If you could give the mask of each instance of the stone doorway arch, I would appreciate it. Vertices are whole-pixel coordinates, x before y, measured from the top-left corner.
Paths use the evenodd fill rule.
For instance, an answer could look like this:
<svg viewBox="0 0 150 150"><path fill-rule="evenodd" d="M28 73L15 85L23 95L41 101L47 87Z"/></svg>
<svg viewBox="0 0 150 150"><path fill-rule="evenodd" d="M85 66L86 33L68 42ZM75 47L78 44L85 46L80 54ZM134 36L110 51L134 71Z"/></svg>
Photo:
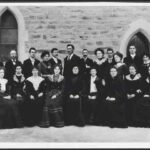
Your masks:
<svg viewBox="0 0 150 150"><path fill-rule="evenodd" d="M121 41L120 48L120 52L122 52L124 56L126 56L126 52L128 44L130 40L133 36L139 32L143 34L148 40L149 42L150 40L150 23L142 19L141 19L139 20L138 20L134 22L129 25L129 28L125 33Z"/></svg>

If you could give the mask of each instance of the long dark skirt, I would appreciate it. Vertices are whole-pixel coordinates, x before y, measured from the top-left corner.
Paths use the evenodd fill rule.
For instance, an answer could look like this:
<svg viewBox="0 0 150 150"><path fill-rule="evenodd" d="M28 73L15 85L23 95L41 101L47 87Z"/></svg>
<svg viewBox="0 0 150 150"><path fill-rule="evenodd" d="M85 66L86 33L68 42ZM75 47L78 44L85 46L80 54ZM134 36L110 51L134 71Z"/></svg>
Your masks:
<svg viewBox="0 0 150 150"><path fill-rule="evenodd" d="M65 111L65 124L68 125L84 126L85 124L82 111L82 104L81 106L82 102L82 99L80 98L76 99L66 98L65 103L65 109L64 107Z"/></svg>
<svg viewBox="0 0 150 150"><path fill-rule="evenodd" d="M21 117L18 106L18 101L11 99L4 99L2 95L0 93L0 127L1 129L12 128L19 128L23 126L22 122Z"/></svg>
<svg viewBox="0 0 150 150"><path fill-rule="evenodd" d="M62 99L62 95L60 93L60 95L55 98L57 99L51 99L52 95L54 95L58 93L58 91L57 90L53 90L46 94L45 105L43 109L42 122L41 120L40 127L50 127L48 126L63 127L64 125L64 119Z"/></svg>
<svg viewBox="0 0 150 150"><path fill-rule="evenodd" d="M137 104L139 99L138 97L134 97L136 98L128 99L126 102L126 114L127 122L129 126L137 126L136 115Z"/></svg>
<svg viewBox="0 0 150 150"><path fill-rule="evenodd" d="M105 113L104 111L105 119L105 125L112 127L127 127L125 113L125 105L123 103L119 103L105 100L104 105Z"/></svg>
<svg viewBox="0 0 150 150"><path fill-rule="evenodd" d="M23 103L23 122L25 126L32 126L39 125L42 118L42 113L44 102L44 101L43 97L39 98L38 98L34 100L33 100L26 98L24 102Z"/></svg>
<svg viewBox="0 0 150 150"><path fill-rule="evenodd" d="M139 100L137 104L136 115L136 122L137 122L139 126L144 127L150 127L150 98L146 97L144 97L140 99Z"/></svg>

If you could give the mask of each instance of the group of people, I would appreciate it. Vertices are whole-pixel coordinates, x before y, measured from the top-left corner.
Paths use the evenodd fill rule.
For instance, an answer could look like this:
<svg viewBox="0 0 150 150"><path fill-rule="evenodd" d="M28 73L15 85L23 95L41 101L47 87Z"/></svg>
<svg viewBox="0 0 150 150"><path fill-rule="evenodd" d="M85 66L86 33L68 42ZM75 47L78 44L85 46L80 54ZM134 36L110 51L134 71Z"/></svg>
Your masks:
<svg viewBox="0 0 150 150"><path fill-rule="evenodd" d="M43 51L41 55L41 62L36 57L36 49L32 47L29 50L29 58L22 63L17 58L16 51L11 49L10 58L5 64L1 63L0 64L0 128L17 128L27 126L34 126L47 127L51 126L60 127L74 125L82 127L86 125L93 125L125 128L129 126L139 127L150 127L150 54L144 54L141 56L137 56L135 45L129 45L129 55L123 59L123 54L116 52L112 49L108 47L106 57L102 48L97 48L95 51L95 59L91 59L89 58L87 49L83 49L81 58L74 53L75 48L73 44L68 44L66 48L68 53L64 60L64 65L58 57L59 50L56 48L52 48L50 57L49 51Z"/></svg>

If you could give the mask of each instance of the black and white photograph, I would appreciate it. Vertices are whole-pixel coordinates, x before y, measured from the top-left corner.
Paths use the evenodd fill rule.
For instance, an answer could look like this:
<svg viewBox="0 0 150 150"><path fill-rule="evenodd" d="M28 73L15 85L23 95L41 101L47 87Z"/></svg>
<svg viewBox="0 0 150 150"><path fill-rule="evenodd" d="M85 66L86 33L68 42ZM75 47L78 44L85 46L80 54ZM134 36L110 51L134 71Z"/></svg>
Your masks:
<svg viewBox="0 0 150 150"><path fill-rule="evenodd" d="M121 3L117 2L69 3L0 3L0 146L4 147L7 142L9 147L18 146L26 148L30 146L39 148L58 147L81 148L88 147L92 148L107 147L138 147L143 146L146 148L150 147L149 140L150 142L150 3Z"/></svg>

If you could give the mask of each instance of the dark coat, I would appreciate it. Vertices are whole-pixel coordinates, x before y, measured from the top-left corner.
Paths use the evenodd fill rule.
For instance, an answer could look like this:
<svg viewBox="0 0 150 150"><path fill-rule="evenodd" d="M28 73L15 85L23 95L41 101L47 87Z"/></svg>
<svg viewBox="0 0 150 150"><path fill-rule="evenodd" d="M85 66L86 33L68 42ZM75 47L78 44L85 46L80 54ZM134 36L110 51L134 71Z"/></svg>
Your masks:
<svg viewBox="0 0 150 150"><path fill-rule="evenodd" d="M150 64L145 64L147 65L143 64L142 64L140 68L140 71L139 71L141 75L143 80L145 80L148 75L148 68L150 65Z"/></svg>
<svg viewBox="0 0 150 150"><path fill-rule="evenodd" d="M113 58L111 63L109 63L108 59L107 59L104 64L104 79L107 80L109 78L110 74L110 68L114 66L115 64L115 62Z"/></svg>
<svg viewBox="0 0 150 150"><path fill-rule="evenodd" d="M26 59L23 64L23 73L26 79L27 78L31 76L32 76L32 68L34 67L38 67L38 64L41 62L39 60L35 59L34 65L33 67L32 63L30 59Z"/></svg>
<svg viewBox="0 0 150 150"><path fill-rule="evenodd" d="M38 66L39 70L39 74L44 77L45 75L49 75L52 74L52 67L50 61L46 62L43 61L39 63Z"/></svg>
<svg viewBox="0 0 150 150"><path fill-rule="evenodd" d="M90 75L90 70L93 65L93 60L89 58L88 57L85 61L84 58L81 58L80 60L81 62L81 67L82 65L81 70L81 72L82 76L87 77Z"/></svg>
<svg viewBox="0 0 150 150"><path fill-rule="evenodd" d="M124 58L124 62L128 67L132 64L134 64L137 68L139 70L142 63L142 59L138 56L136 55L134 58L134 60L130 55Z"/></svg>
<svg viewBox="0 0 150 150"><path fill-rule="evenodd" d="M5 65L5 78L8 79L9 82L12 82L14 74L15 74L15 70L17 65L22 65L22 63L21 62L17 60L15 66L12 61L13 60L8 60Z"/></svg>
<svg viewBox="0 0 150 150"><path fill-rule="evenodd" d="M67 60L68 57L67 56L64 60L64 72L63 73L64 77L68 79L69 78L72 76L72 70L74 66L78 66L80 70L81 68L80 57L74 54L73 55L71 59L72 60Z"/></svg>

